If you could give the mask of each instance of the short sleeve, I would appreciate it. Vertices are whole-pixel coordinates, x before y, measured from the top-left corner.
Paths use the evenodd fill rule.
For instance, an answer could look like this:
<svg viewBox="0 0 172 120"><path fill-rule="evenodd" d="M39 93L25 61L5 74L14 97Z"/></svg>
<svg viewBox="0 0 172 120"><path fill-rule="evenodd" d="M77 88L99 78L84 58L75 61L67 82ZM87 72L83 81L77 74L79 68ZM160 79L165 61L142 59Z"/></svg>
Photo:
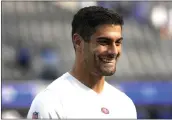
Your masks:
<svg viewBox="0 0 172 120"><path fill-rule="evenodd" d="M131 99L130 100L130 104L129 109L130 107L130 112L127 113L130 113L129 118L130 119L137 119L137 111L135 105Z"/></svg>
<svg viewBox="0 0 172 120"><path fill-rule="evenodd" d="M27 118L30 119L50 119L51 117L48 112L48 108L46 107L45 103L42 103L45 101L41 100L40 96L36 96L32 103L28 112Z"/></svg>

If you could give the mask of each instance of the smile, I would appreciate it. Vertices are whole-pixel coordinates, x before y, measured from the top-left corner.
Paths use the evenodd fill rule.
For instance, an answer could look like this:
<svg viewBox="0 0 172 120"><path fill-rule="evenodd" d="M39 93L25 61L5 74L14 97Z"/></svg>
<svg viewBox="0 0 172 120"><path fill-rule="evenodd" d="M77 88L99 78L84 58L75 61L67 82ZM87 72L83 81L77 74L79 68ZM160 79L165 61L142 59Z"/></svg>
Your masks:
<svg viewBox="0 0 172 120"><path fill-rule="evenodd" d="M99 57L99 59L105 63L114 63L115 60L114 59L102 58Z"/></svg>

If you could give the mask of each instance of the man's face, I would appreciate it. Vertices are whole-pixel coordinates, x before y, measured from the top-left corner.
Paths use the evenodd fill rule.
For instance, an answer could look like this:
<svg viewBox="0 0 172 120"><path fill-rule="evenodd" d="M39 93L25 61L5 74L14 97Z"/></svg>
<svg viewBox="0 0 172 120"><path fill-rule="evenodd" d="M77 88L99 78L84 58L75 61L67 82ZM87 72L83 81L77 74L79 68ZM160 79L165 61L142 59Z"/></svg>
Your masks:
<svg viewBox="0 0 172 120"><path fill-rule="evenodd" d="M122 30L120 25L111 25L107 24L109 25L102 25L97 27L96 31L90 38L90 42L86 43L85 41L84 43L82 53L83 60L85 64L86 67L91 73L102 76L110 76L114 74L116 70L116 63L119 57L121 52L122 34Z"/></svg>

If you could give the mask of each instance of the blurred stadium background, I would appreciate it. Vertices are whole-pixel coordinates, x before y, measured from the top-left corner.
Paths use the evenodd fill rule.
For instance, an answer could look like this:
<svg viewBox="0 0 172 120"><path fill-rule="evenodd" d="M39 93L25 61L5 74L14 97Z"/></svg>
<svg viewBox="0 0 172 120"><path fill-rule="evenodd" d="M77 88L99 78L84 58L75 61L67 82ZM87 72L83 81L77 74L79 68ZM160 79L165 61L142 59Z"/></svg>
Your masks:
<svg viewBox="0 0 172 120"><path fill-rule="evenodd" d="M25 118L31 103L36 94L51 82L71 68L74 60L74 52L71 37L71 21L74 14L81 7L92 5L98 5L106 7L116 11L122 14L125 22L124 31L123 54L118 64L117 73L113 76L107 77L107 81L123 91L133 100L137 107L138 114L138 118L155 118L172 118L172 38L172 2L138 2L102 2L30 2L18 2L2 1L2 32L2 90L2 118Z"/></svg>

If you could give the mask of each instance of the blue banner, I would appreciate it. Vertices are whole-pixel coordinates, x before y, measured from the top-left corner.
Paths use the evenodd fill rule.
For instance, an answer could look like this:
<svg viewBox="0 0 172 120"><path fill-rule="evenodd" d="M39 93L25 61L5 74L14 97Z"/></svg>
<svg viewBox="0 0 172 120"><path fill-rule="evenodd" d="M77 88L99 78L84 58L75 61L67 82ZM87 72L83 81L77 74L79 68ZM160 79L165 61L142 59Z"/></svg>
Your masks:
<svg viewBox="0 0 172 120"><path fill-rule="evenodd" d="M168 81L164 82L160 81L155 81L157 82L125 82L118 84L114 83L110 83L112 84L119 89L124 92L132 99L135 104L172 104L172 82ZM31 83L16 83L2 84L2 107L9 108L26 108L30 107L31 103L35 96L38 92L38 88L40 88L44 89L46 87L41 86L41 84L33 83L29 82Z"/></svg>
<svg viewBox="0 0 172 120"><path fill-rule="evenodd" d="M170 81L163 82L161 81L158 81L154 82L126 82L116 85L131 98L135 104L172 104L172 82Z"/></svg>

